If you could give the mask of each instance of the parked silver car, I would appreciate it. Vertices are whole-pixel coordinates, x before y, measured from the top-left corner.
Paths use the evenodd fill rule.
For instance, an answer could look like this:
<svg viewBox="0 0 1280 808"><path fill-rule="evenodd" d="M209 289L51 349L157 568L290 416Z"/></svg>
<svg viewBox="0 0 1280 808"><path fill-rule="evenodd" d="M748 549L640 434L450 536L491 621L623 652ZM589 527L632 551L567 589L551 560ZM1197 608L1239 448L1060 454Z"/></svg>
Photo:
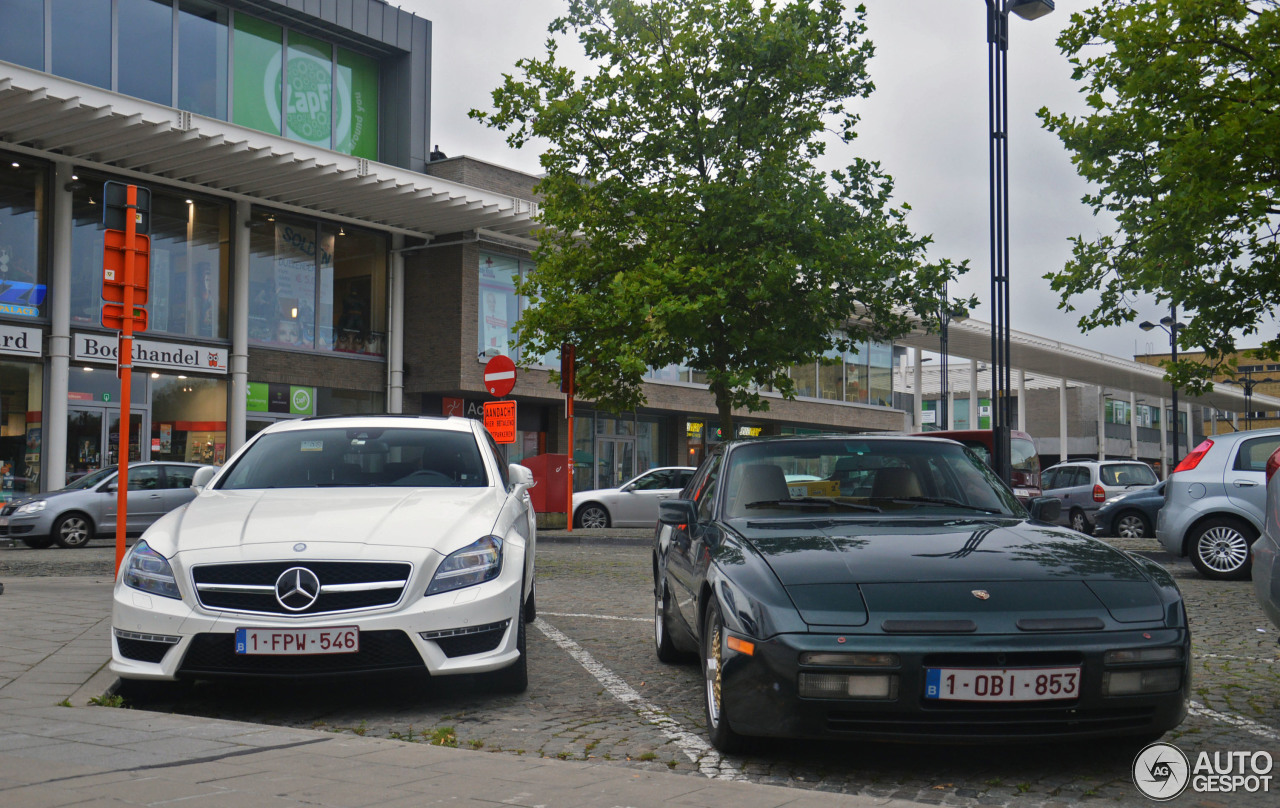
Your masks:
<svg viewBox="0 0 1280 808"><path fill-rule="evenodd" d="M118 467L108 467L85 475L63 489L19 498L5 504L0 511L0 536L20 540L31 548L46 548L55 542L64 548L82 547L97 535L114 535L116 527ZM131 535L139 534L166 513L192 500L196 493L191 487L193 477L200 464L172 462L143 462L129 464L126 532Z"/></svg>
<svg viewBox="0 0 1280 808"><path fill-rule="evenodd" d="M696 469L692 467L659 467L647 471L616 488L588 490L574 493L572 499L575 526L581 528L626 527L653 527L658 523L658 502L676 497L691 478Z"/></svg>
<svg viewBox="0 0 1280 808"><path fill-rule="evenodd" d="M1088 535L1092 535L1097 511L1111 498L1120 494L1130 493L1154 486L1160 481L1151 466L1143 462L1131 460L1080 460L1059 463L1041 473L1041 486L1043 495L1057 498L1062 502L1060 522Z"/></svg>
<svg viewBox="0 0 1280 808"><path fill-rule="evenodd" d="M1196 569L1207 578L1219 580L1247 579L1251 573L1250 546L1261 533L1266 505L1265 469L1268 458L1280 445L1280 428L1269 428L1211 436L1193 449L1174 470L1166 488L1166 500L1158 515L1156 537L1167 550L1177 556L1189 556Z"/></svg>
<svg viewBox="0 0 1280 808"><path fill-rule="evenodd" d="M1261 607L1273 624L1280 628L1280 476L1276 473L1280 468L1280 449L1276 449L1267 461L1265 471L1267 495L1263 531L1252 547L1254 592Z"/></svg>

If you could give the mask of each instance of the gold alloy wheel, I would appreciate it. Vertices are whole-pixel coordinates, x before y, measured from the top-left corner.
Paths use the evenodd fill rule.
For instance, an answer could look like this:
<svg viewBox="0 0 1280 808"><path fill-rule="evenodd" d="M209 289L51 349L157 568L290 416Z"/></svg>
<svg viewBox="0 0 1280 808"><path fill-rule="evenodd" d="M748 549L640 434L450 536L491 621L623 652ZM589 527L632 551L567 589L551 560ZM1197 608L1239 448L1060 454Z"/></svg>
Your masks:
<svg viewBox="0 0 1280 808"><path fill-rule="evenodd" d="M718 624L713 627L710 639L711 648L706 663L707 694L709 719L713 726L717 726L720 720L721 688L721 630Z"/></svg>

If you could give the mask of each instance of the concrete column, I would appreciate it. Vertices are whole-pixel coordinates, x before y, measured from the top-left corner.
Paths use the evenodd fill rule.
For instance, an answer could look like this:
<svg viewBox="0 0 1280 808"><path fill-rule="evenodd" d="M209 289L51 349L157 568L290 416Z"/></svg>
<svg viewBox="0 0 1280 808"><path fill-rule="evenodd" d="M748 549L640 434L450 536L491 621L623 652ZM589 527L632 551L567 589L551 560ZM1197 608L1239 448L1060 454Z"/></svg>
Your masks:
<svg viewBox="0 0 1280 808"><path fill-rule="evenodd" d="M390 278L390 289L387 362L388 366L388 387L386 399L387 412L395 414L403 412L404 358L403 349L404 325L404 259L402 251L404 245L404 235L395 233L392 238L392 249L389 266Z"/></svg>
<svg viewBox="0 0 1280 808"><path fill-rule="evenodd" d="M949 430L955 430L955 400L954 391L949 384L946 399L947 418L946 427Z"/></svg>
<svg viewBox="0 0 1280 808"><path fill-rule="evenodd" d="M1026 374L1024 369L1017 370L1017 428L1026 432Z"/></svg>
<svg viewBox="0 0 1280 808"><path fill-rule="evenodd" d="M979 415L977 375L977 364L976 360L971 360L969 367L969 424L967 428L972 430L979 428Z"/></svg>
<svg viewBox="0 0 1280 808"><path fill-rule="evenodd" d="M1106 459L1106 448L1105 413L1106 393L1104 388L1098 387L1097 439L1097 459L1101 461Z"/></svg>
<svg viewBox="0 0 1280 808"><path fill-rule="evenodd" d="M1131 391L1129 397L1130 421L1130 457L1136 461L1139 455L1138 450L1136 407L1136 394Z"/></svg>
<svg viewBox="0 0 1280 808"><path fill-rule="evenodd" d="M1192 404L1186 403L1185 409L1187 425L1185 430L1179 430L1180 442L1185 441L1185 450L1180 448L1176 453L1180 458L1185 457L1196 444L1193 440L1193 433L1194 425L1192 419Z"/></svg>
<svg viewBox="0 0 1280 808"><path fill-rule="evenodd" d="M71 246L73 231L72 192L65 188L72 180L72 164L59 161L55 167L51 244L50 287L53 295L50 300L49 371L48 399L44 407L46 421L42 425L43 442L42 457L44 468L42 490L58 490L66 485L69 374L71 346L70 326L71 270Z"/></svg>
<svg viewBox="0 0 1280 808"><path fill-rule="evenodd" d="M1165 407L1165 400L1162 396L1159 400L1160 422L1160 460L1163 477L1167 480L1169 471L1168 466L1169 457L1168 448L1168 430L1167 415Z"/></svg>
<svg viewBox="0 0 1280 808"><path fill-rule="evenodd" d="M252 205L247 200L236 201L233 247L231 307L230 317L231 347L229 370L229 397L227 417L227 457L243 445L246 439L249 334L248 329L250 290L249 276L250 256L250 233L248 227Z"/></svg>
<svg viewBox="0 0 1280 808"><path fill-rule="evenodd" d="M911 421L914 426L913 432L923 432L923 404L924 400L923 389L922 354L922 350L917 347L914 351L913 383L914 399L914 413Z"/></svg>
<svg viewBox="0 0 1280 808"><path fill-rule="evenodd" d="M1216 436L1217 434L1217 425L1218 421L1217 414L1217 407L1210 407L1211 435Z"/></svg>
<svg viewBox="0 0 1280 808"><path fill-rule="evenodd" d="M1060 453L1059 462L1067 460L1069 455L1068 450L1068 383L1064 377L1060 380L1059 395L1059 419Z"/></svg>

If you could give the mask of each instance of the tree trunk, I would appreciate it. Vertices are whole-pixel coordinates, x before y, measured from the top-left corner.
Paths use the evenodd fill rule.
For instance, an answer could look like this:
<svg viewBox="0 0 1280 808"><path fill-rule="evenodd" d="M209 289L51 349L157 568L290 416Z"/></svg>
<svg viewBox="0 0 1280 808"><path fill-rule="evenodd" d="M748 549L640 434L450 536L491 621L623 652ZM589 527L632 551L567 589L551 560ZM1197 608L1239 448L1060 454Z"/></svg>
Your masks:
<svg viewBox="0 0 1280 808"><path fill-rule="evenodd" d="M736 436L732 411L731 396L729 389L721 384L712 384L711 389L714 395L719 418L719 424L721 439L725 441L732 440Z"/></svg>

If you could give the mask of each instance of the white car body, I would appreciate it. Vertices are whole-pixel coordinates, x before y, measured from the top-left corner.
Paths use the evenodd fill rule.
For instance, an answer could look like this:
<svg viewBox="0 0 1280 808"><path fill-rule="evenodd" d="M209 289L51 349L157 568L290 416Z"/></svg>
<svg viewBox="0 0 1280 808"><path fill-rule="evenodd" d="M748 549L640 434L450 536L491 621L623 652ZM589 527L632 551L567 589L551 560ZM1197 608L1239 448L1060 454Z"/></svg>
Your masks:
<svg viewBox="0 0 1280 808"><path fill-rule="evenodd" d="M676 498L696 469L692 467L657 467L646 471L616 488L598 489L576 492L571 496L575 524L579 527L654 527L658 521L658 503L663 500ZM588 509L602 510L606 516L603 521L594 514L587 515Z"/></svg>
<svg viewBox="0 0 1280 808"><path fill-rule="evenodd" d="M518 466L504 467L482 425L470 419L361 416L284 421L259 434L227 463L189 505L164 516L138 542L167 559L180 600L140 588L147 583L128 557L115 584L111 670L123 679L160 680L203 676L340 674L422 669L433 675L479 673L523 664L523 604L531 605L536 529L530 497L531 472ZM223 490L238 461L264 436L297 430L387 430L393 428L441 430L474 436L487 484L462 487L375 484ZM250 660L234 648L237 629L288 631L357 627L361 652L378 653L384 640L397 648L396 662L361 663L358 654L269 655ZM491 535L500 538L499 571L492 579L429 595L424 594L444 559ZM306 610L292 612L282 591L294 585L295 569L314 571L319 587ZM459 640L490 645L477 653L457 653ZM325 582L340 573L374 578L359 583ZM352 607L341 598L377 600ZM218 575L237 579L218 584Z"/></svg>

